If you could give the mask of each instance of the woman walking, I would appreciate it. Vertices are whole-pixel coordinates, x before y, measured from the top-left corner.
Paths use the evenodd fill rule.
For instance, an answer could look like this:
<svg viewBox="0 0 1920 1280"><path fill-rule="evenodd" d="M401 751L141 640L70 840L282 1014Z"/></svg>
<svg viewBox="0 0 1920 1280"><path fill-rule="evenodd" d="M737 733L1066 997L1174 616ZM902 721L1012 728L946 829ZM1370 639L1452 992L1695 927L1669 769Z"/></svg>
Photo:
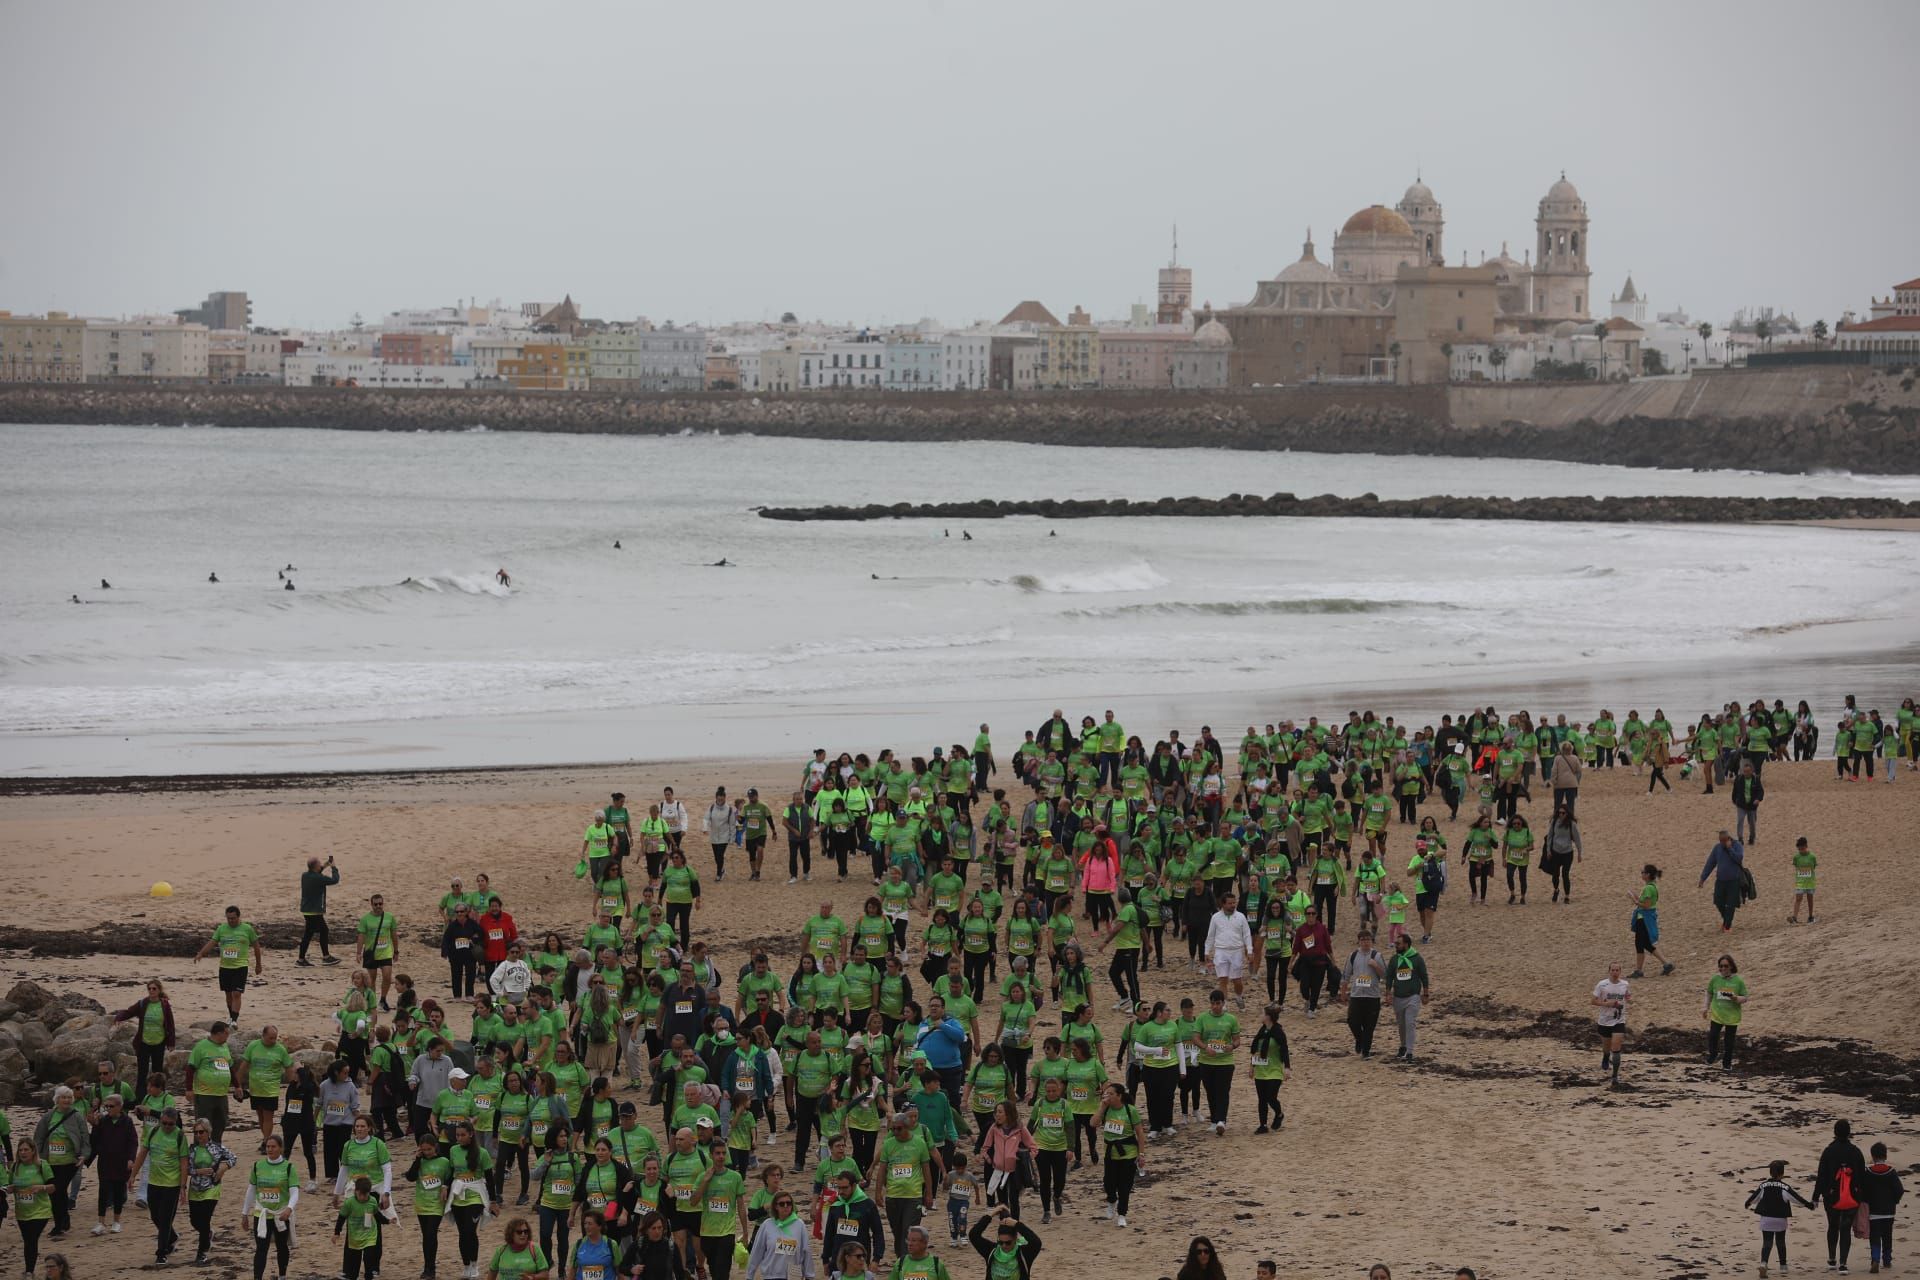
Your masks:
<svg viewBox="0 0 1920 1280"><path fill-rule="evenodd" d="M1731 955L1722 954L1717 963L1718 973L1709 979L1702 1017L1710 1024L1706 1062L1711 1065L1717 1053L1721 1055L1722 1068L1730 1070L1743 1008L1749 997L1746 981L1739 977L1736 963Z"/></svg>
<svg viewBox="0 0 1920 1280"><path fill-rule="evenodd" d="M985 1127L984 1155L987 1167L988 1204L1004 1206L1016 1219L1019 1215L1019 1193L1031 1183L1030 1172L1034 1170L1038 1147L1033 1135L1022 1122L1015 1102L1003 1101L996 1106L992 1119Z"/></svg>
<svg viewBox="0 0 1920 1280"><path fill-rule="evenodd" d="M1575 861L1583 856L1579 826L1569 810L1560 807L1556 812L1548 827L1540 855L1541 868L1548 873L1553 889L1553 902L1571 905L1571 867Z"/></svg>
<svg viewBox="0 0 1920 1280"><path fill-rule="evenodd" d="M221 1194L224 1176L237 1165L237 1158L230 1150L213 1140L211 1122L199 1118L193 1125L193 1140L186 1157L187 1189L187 1204L190 1222L196 1233L196 1250L195 1265L206 1265L210 1251L212 1222Z"/></svg>
<svg viewBox="0 0 1920 1280"><path fill-rule="evenodd" d="M303 1152L307 1171L307 1190L313 1190L316 1184L317 1172L315 1149L316 1141L315 1114L319 1106L319 1086L310 1067L297 1067L287 1086L284 1103L281 1110L283 1144L291 1161L297 1149Z"/></svg>
<svg viewBox="0 0 1920 1280"><path fill-rule="evenodd" d="M255 1240L253 1263L253 1280L264 1280L269 1252L276 1253L277 1273L283 1280L287 1274L294 1231L293 1215L300 1197L299 1181L294 1165L284 1157L284 1148L279 1135L268 1136L266 1158L255 1162L250 1172L242 1210L242 1219Z"/></svg>
<svg viewBox="0 0 1920 1280"><path fill-rule="evenodd" d="M1511 819L1503 840L1505 849L1506 881L1509 892L1508 905L1515 905L1515 888L1516 872L1518 879L1518 905L1525 905L1526 901L1529 864L1532 860L1535 846L1535 838L1525 817L1516 813Z"/></svg>
<svg viewBox="0 0 1920 1280"><path fill-rule="evenodd" d="M1634 909L1631 918L1631 928L1635 946L1636 966L1630 977L1644 978L1644 957L1649 956L1662 964L1661 976L1671 975L1675 965L1664 960L1657 950L1659 936L1658 907L1660 892L1658 883L1663 873L1656 865L1649 863L1642 867L1642 886L1633 899Z"/></svg>
<svg viewBox="0 0 1920 1280"><path fill-rule="evenodd" d="M1125 1092L1118 1083L1109 1083L1094 1122L1105 1143L1104 1188L1107 1203L1106 1218L1117 1220L1117 1225L1123 1228L1128 1225L1127 1214L1136 1177L1145 1168L1144 1151L1146 1133L1138 1110L1128 1102Z"/></svg>
<svg viewBox="0 0 1920 1280"><path fill-rule="evenodd" d="M157 1073L163 1075L165 1055L175 1046L175 1027L173 1011L160 980L147 981L145 997L114 1016L114 1022L135 1021L138 1027L134 1037L136 1064L135 1080L144 1081Z"/></svg>
<svg viewBox="0 0 1920 1280"><path fill-rule="evenodd" d="M1279 1100L1280 1087L1290 1066L1287 1038L1279 1022L1280 1006L1270 1003L1265 1010L1262 1024L1253 1037L1251 1048L1251 1066L1258 1107L1259 1125L1255 1132L1259 1134L1279 1131L1284 1121L1284 1113ZM1271 1124L1268 1119L1270 1110L1272 1115Z"/></svg>
<svg viewBox="0 0 1920 1280"><path fill-rule="evenodd" d="M52 1218L52 1195L55 1191L52 1166L40 1159L37 1147L30 1138L22 1137L16 1146L13 1163L9 1172L8 1185L13 1194L14 1214L23 1244L25 1274L31 1277L38 1261L40 1239Z"/></svg>
<svg viewBox="0 0 1920 1280"><path fill-rule="evenodd" d="M1656 783L1663 787L1670 793L1672 789L1664 770L1671 761L1665 737L1656 733L1651 736L1647 760L1652 765L1646 792L1651 794Z"/></svg>

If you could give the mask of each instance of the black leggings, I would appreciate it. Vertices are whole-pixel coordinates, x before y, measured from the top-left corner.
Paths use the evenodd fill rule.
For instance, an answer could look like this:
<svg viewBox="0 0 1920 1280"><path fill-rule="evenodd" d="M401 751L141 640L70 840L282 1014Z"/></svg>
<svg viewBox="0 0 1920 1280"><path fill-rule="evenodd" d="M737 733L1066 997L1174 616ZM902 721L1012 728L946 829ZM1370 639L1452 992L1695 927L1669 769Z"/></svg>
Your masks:
<svg viewBox="0 0 1920 1280"><path fill-rule="evenodd" d="M1710 1063L1717 1054L1721 1056L1723 1067L1731 1068L1738 1030L1737 1026L1709 1023L1707 1058Z"/></svg>
<svg viewBox="0 0 1920 1280"><path fill-rule="evenodd" d="M1109 975L1117 995L1136 1004L1140 1001L1141 993L1138 970L1139 950L1131 948L1115 951L1109 970Z"/></svg>
<svg viewBox="0 0 1920 1280"><path fill-rule="evenodd" d="M1179 1081L1179 1071L1173 1067L1149 1067L1142 1070L1147 1103L1149 1130L1172 1129L1175 1094Z"/></svg>
<svg viewBox="0 0 1920 1280"><path fill-rule="evenodd" d="M731 1235L719 1236L700 1236L700 1246L706 1262L706 1270L711 1280L730 1280L735 1257L735 1237Z"/></svg>
<svg viewBox="0 0 1920 1280"><path fill-rule="evenodd" d="M1185 930L1184 935L1188 951L1189 961L1198 961L1202 956L1204 944L1204 930L1197 930L1190 924Z"/></svg>
<svg viewBox="0 0 1920 1280"><path fill-rule="evenodd" d="M990 950L981 952L963 951L963 970L965 979L969 985L972 997L976 1004L980 1002L984 994L987 969L994 959L994 953Z"/></svg>
<svg viewBox="0 0 1920 1280"><path fill-rule="evenodd" d="M1488 861L1468 861L1470 899L1477 898L1484 902L1491 881L1492 863Z"/></svg>
<svg viewBox="0 0 1920 1280"><path fill-rule="evenodd" d="M811 837L797 837L789 835L788 839L789 855L789 872L791 878L797 878L804 872L810 876L812 856Z"/></svg>
<svg viewBox="0 0 1920 1280"><path fill-rule="evenodd" d="M1320 918L1330 933L1337 932L1338 893L1335 886L1315 884L1313 892L1313 900L1320 913Z"/></svg>
<svg viewBox="0 0 1920 1280"><path fill-rule="evenodd" d="M468 1266L478 1261L480 1251L479 1226L484 1209L483 1205L458 1205L450 1207L458 1235L458 1241L462 1262ZM564 1252L566 1241L563 1231L561 1247Z"/></svg>
<svg viewBox="0 0 1920 1280"><path fill-rule="evenodd" d="M1572 854L1550 855L1543 864L1549 875L1551 885L1555 892L1570 898L1571 892L1571 876Z"/></svg>
<svg viewBox="0 0 1920 1280"><path fill-rule="evenodd" d="M1323 982L1328 970L1326 963L1320 957L1316 956L1296 965L1295 972L1302 995L1310 1011L1317 1010Z"/></svg>
<svg viewBox="0 0 1920 1280"><path fill-rule="evenodd" d="M1647 789L1648 793L1651 793L1656 782L1670 792L1672 790L1670 782L1667 778L1663 766L1656 763L1652 767ZM1781 1248L1784 1256L1784 1233L1781 1233L1782 1237Z"/></svg>
<svg viewBox="0 0 1920 1280"><path fill-rule="evenodd" d="M1197 1070L1206 1093L1209 1118L1213 1123L1224 1123L1228 1117L1229 1096L1233 1073L1233 1065L1198 1065Z"/></svg>
<svg viewBox="0 0 1920 1280"><path fill-rule="evenodd" d="M149 1215L157 1230L156 1253L163 1258L171 1253L178 1243L178 1235L174 1225L181 1196L181 1187L162 1187L149 1184L147 1197Z"/></svg>
<svg viewBox="0 0 1920 1280"><path fill-rule="evenodd" d="M427 1215L418 1217L418 1222L421 1238L424 1271L431 1272L436 1268L440 1226L443 1218L439 1215Z"/></svg>
<svg viewBox="0 0 1920 1280"><path fill-rule="evenodd" d="M811 1139L822 1131L819 1122L819 1098L807 1096L795 1090L796 1108L793 1128L795 1140L793 1165L796 1171L805 1166L808 1146Z"/></svg>
<svg viewBox="0 0 1920 1280"><path fill-rule="evenodd" d="M1830 1264L1847 1265L1853 1237L1853 1224L1858 1210L1837 1210L1831 1207L1825 1209L1827 1224L1827 1246ZM1784 1240L1781 1247L1784 1262Z"/></svg>
<svg viewBox="0 0 1920 1280"><path fill-rule="evenodd" d="M1086 913L1091 924L1097 929L1113 919L1115 914L1114 897L1111 892L1095 892L1085 893Z"/></svg>
<svg viewBox="0 0 1920 1280"><path fill-rule="evenodd" d="M341 1156L345 1145L352 1132L351 1125L324 1125L322 1143L325 1176L330 1185L335 1182L340 1168Z"/></svg>
<svg viewBox="0 0 1920 1280"><path fill-rule="evenodd" d="M1148 953L1151 951L1156 968L1164 968L1164 945L1165 925L1153 925L1146 928L1143 933L1142 966L1144 968Z"/></svg>
<svg viewBox="0 0 1920 1280"><path fill-rule="evenodd" d="M1509 863L1506 867L1506 881L1510 897L1514 895L1517 872L1519 895L1524 899L1528 890L1528 866L1523 864L1515 864Z"/></svg>
<svg viewBox="0 0 1920 1280"><path fill-rule="evenodd" d="M143 1040L136 1038L134 1045L136 1060L136 1088L143 1089L148 1078L154 1074L161 1074L164 1079L166 1049L165 1045L148 1045Z"/></svg>
<svg viewBox="0 0 1920 1280"><path fill-rule="evenodd" d="M370 1280L377 1276L381 1260L381 1243L377 1240L362 1250L347 1246L343 1252L343 1273L347 1280L359 1280L364 1266L364 1274Z"/></svg>
<svg viewBox="0 0 1920 1280"><path fill-rule="evenodd" d="M1035 1160L1039 1179L1038 1191L1044 1211L1051 1212L1060 1209L1066 1178L1068 1159L1066 1150L1053 1151L1041 1149L1036 1152Z"/></svg>
<svg viewBox="0 0 1920 1280"><path fill-rule="evenodd" d="M277 1229L270 1224L266 1235L256 1235L253 1265L254 1280L264 1280L269 1249L273 1249L277 1253L278 1274L284 1278L289 1267L292 1231L290 1226L284 1229Z"/></svg>
<svg viewBox="0 0 1920 1280"><path fill-rule="evenodd" d="M1289 956L1269 952L1266 957L1265 963L1267 992L1270 1001L1284 1005L1287 991Z"/></svg>
<svg viewBox="0 0 1920 1280"><path fill-rule="evenodd" d="M1277 1128L1283 1123L1284 1115L1279 1099L1280 1089L1282 1081L1277 1079L1255 1079L1255 1086L1258 1105L1259 1123L1263 1126L1269 1126L1269 1111L1272 1116L1271 1127Z"/></svg>
<svg viewBox="0 0 1920 1280"><path fill-rule="evenodd" d="M196 1254L205 1255L210 1249L212 1227L214 1212L218 1204L218 1200L192 1200L188 1201L189 1220L196 1233Z"/></svg>
<svg viewBox="0 0 1920 1280"><path fill-rule="evenodd" d="M710 845L716 868L716 878L724 878L724 860L728 845L724 843L714 844L710 841Z"/></svg>
<svg viewBox="0 0 1920 1280"><path fill-rule="evenodd" d="M1777 1251L1779 1266L1784 1269L1787 1265L1786 1248L1786 1232L1762 1230L1761 1266L1767 1265L1770 1251Z"/></svg>
<svg viewBox="0 0 1920 1280"><path fill-rule="evenodd" d="M48 1219L19 1220L18 1224L23 1243L25 1271L31 1273L36 1269L39 1253L39 1242L42 1234L48 1224Z"/></svg>
<svg viewBox="0 0 1920 1280"><path fill-rule="evenodd" d="M665 907L666 921L669 927L677 932L683 952L690 947L690 921L693 903L689 902L684 903L666 902Z"/></svg>
<svg viewBox="0 0 1920 1280"><path fill-rule="evenodd" d="M283 1115L283 1143L289 1160L295 1155L296 1143L303 1149L309 1180L316 1180L315 1143L314 1123L310 1114L297 1117Z"/></svg>
<svg viewBox="0 0 1920 1280"><path fill-rule="evenodd" d="M1101 1152L1093 1124L1093 1114L1074 1113L1073 1152L1077 1165L1081 1160L1081 1139L1084 1134L1086 1142L1086 1160L1092 1160Z"/></svg>
<svg viewBox="0 0 1920 1280"><path fill-rule="evenodd" d="M1105 1158L1104 1171L1104 1184L1105 1198L1110 1205L1115 1205L1120 1217L1127 1214L1137 1172L1137 1162L1134 1158L1118 1159L1110 1151Z"/></svg>

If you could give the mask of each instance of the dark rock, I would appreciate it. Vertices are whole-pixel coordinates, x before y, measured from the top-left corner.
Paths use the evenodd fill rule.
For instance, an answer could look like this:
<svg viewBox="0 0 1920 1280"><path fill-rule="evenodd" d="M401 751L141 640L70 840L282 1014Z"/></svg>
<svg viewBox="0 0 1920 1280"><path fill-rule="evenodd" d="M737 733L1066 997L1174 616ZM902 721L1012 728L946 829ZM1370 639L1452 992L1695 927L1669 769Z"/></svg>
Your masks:
<svg viewBox="0 0 1920 1280"><path fill-rule="evenodd" d="M53 994L34 981L28 979L17 982L7 995L7 1002L21 1010L29 1012L37 1011L54 999Z"/></svg>

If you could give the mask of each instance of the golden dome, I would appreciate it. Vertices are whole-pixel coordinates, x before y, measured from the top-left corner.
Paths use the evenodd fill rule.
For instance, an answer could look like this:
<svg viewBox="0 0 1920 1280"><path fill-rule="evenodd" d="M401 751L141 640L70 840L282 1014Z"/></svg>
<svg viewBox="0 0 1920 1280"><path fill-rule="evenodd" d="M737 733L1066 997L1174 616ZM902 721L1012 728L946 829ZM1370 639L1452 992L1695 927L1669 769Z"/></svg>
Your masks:
<svg viewBox="0 0 1920 1280"><path fill-rule="evenodd" d="M1363 234L1409 236L1413 234L1411 227L1399 213L1382 205L1376 204L1357 212L1349 218L1342 228L1342 235Z"/></svg>

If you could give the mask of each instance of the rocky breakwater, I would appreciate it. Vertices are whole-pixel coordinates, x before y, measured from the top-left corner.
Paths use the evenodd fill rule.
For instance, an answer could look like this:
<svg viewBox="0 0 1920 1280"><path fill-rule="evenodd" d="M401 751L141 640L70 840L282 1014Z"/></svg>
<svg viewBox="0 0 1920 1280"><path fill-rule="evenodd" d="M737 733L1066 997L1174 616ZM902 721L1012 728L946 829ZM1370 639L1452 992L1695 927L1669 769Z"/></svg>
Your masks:
<svg viewBox="0 0 1920 1280"><path fill-rule="evenodd" d="M121 1079L133 1082L136 1065L132 1044L139 1025L133 1020L114 1023L112 1014L97 1001L74 992L55 993L31 979L16 983L0 1003L0 1106L50 1106L53 1090L62 1084L77 1088L93 1082L97 1062L113 1061ZM166 1055L166 1070L177 1092L185 1090L188 1051L208 1030L210 1022L176 1026L176 1047ZM288 1034L282 1037L297 1065L311 1066L318 1072L334 1057L332 1052L309 1038Z"/></svg>
<svg viewBox="0 0 1920 1280"><path fill-rule="evenodd" d="M1223 498L1173 497L1139 501L1120 499L995 501L990 499L941 503L758 509L762 517L775 520L988 519L1017 516L1063 519L1130 517L1319 517L1470 520L1512 520L1602 523L1723 523L1920 518L1920 502L1868 497L1769 498L1688 496L1604 497L1577 496L1525 498L1435 496L1385 501L1370 493L1351 498L1326 494L1305 499L1282 491L1268 496L1231 494Z"/></svg>

